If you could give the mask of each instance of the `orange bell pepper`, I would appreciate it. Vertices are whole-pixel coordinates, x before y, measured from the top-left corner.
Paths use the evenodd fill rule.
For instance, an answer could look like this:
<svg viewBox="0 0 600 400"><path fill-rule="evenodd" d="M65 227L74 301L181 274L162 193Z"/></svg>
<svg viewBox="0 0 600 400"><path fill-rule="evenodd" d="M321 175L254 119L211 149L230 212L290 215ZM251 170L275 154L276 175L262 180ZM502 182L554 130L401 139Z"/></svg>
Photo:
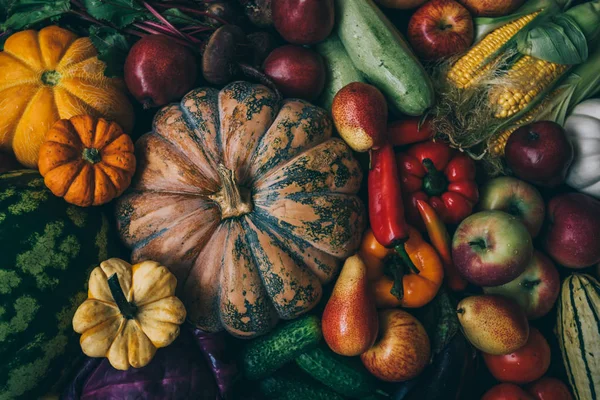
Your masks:
<svg viewBox="0 0 600 400"><path fill-rule="evenodd" d="M444 275L443 264L435 249L427 243L416 229L409 227L409 240L403 245L415 269L409 268L409 264L403 259L403 255L398 253L393 249L386 248L376 240L371 229L368 229L363 238L359 252L367 267L367 272L378 308L387 308L401 306L409 308L416 308L424 306L434 298L442 284Z"/></svg>
<svg viewBox="0 0 600 400"><path fill-rule="evenodd" d="M430 239L433 245L440 255L443 262L447 283L451 290L456 291L461 291L465 289L468 283L460 274L453 262L451 255L451 247L450 242L451 240L445 225L433 208L426 202L421 200L417 200L417 206L420 214L424 222Z"/></svg>

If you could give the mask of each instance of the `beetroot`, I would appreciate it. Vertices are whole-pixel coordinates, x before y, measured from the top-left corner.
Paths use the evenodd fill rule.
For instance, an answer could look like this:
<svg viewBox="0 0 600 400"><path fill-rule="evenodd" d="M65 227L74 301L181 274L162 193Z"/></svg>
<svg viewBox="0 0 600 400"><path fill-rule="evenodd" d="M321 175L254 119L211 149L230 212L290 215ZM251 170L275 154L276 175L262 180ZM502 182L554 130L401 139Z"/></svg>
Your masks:
<svg viewBox="0 0 600 400"><path fill-rule="evenodd" d="M133 96L147 108L163 106L180 98L196 85L198 65L195 56L191 50L164 35L150 35L142 38L132 47L126 59L124 76L126 85Z"/></svg>
<svg viewBox="0 0 600 400"><path fill-rule="evenodd" d="M324 88L326 76L326 71L324 62L321 56L317 53L307 48L291 45L287 45L274 49L264 62L263 68L266 75L274 82L285 97L292 97L299 98L311 101L316 99L320 94Z"/></svg>

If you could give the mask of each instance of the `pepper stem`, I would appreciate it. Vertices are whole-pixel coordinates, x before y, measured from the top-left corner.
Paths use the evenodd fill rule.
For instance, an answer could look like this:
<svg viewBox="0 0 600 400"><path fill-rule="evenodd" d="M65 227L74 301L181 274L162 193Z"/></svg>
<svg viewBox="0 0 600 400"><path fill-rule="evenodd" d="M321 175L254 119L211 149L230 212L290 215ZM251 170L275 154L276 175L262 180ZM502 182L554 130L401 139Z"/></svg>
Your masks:
<svg viewBox="0 0 600 400"><path fill-rule="evenodd" d="M407 252L404 244L402 244L395 247L395 250L398 255L402 261L405 267L408 267L412 273L419 274L420 270L416 267L410 258Z"/></svg>
<svg viewBox="0 0 600 400"><path fill-rule="evenodd" d="M442 194L446 191L448 185L448 181L443 172L437 170L432 160L427 158L422 161L423 166L427 172L426 176L423 179L423 189L425 193L429 196L438 196Z"/></svg>
<svg viewBox="0 0 600 400"><path fill-rule="evenodd" d="M137 307L134 303L128 302L123 291L119 282L118 277L115 272L108 280L108 285L111 292L112 296L120 311L123 316L127 319L134 319L137 313Z"/></svg>

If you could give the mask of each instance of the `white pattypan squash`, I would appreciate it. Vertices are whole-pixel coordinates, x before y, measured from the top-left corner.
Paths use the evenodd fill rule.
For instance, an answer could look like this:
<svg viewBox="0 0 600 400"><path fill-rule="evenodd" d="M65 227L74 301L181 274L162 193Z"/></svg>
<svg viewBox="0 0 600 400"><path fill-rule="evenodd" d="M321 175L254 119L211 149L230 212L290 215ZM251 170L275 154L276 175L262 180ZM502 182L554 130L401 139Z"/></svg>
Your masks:
<svg viewBox="0 0 600 400"><path fill-rule="evenodd" d="M90 357L106 357L114 368L125 371L130 367L139 368L148 364L155 355L157 348L168 346L178 337L181 324L185 321L186 313L184 305L175 295L177 281L174 275L165 267L154 261L146 261L133 265L119 259L114 258L103 262L91 272L89 281L88 298L78 308L73 319L73 327L76 332L82 334L80 341L83 352Z"/></svg>
<svg viewBox="0 0 600 400"><path fill-rule="evenodd" d="M600 199L600 99L589 99L576 106L571 114L567 119L565 125L565 129L570 140L573 144L575 155L574 160L569 170L566 180L567 184L577 190Z"/></svg>

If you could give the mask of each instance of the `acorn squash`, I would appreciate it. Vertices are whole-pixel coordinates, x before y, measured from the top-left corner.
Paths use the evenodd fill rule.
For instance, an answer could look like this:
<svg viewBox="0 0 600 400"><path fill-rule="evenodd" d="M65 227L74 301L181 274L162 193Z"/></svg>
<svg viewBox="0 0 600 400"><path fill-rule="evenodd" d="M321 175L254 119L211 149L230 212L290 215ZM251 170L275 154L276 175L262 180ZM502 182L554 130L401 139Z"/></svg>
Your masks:
<svg viewBox="0 0 600 400"><path fill-rule="evenodd" d="M117 204L118 226L121 237L132 250L132 262L150 258L168 266L178 279L178 290L188 312L188 319L201 329L212 331L224 329L237 336L250 337L265 333L280 319L291 319L310 310L321 299L323 283L330 281L338 271L341 260L351 255L357 249L365 225L363 204L356 194L361 183L362 172L350 149L342 140L332 137L332 123L325 111L300 100L281 100L265 86L235 81L223 89L199 88L187 94L180 103L164 107L154 118L153 131L141 137L136 144L137 171L128 194L121 197Z"/></svg>

